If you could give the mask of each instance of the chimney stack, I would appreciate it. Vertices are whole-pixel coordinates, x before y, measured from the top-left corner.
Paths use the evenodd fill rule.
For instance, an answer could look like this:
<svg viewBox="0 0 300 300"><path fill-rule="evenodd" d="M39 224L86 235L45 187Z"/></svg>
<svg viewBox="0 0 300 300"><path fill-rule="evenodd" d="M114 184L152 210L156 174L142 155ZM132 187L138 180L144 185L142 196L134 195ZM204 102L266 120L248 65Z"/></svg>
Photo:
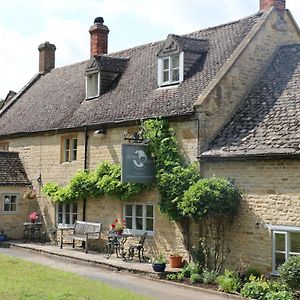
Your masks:
<svg viewBox="0 0 300 300"><path fill-rule="evenodd" d="M44 43L39 45L38 49L39 51L39 72L43 74L49 73L51 70L55 68L55 56L56 46L53 44L48 43L50 42L46 42Z"/></svg>
<svg viewBox="0 0 300 300"><path fill-rule="evenodd" d="M269 9L270 7L274 7L281 12L284 12L286 8L286 0L260 0L260 11L265 11Z"/></svg>
<svg viewBox="0 0 300 300"><path fill-rule="evenodd" d="M103 18L101 17L97 17L94 21L94 25L91 26L89 30L91 36L90 49L90 56L92 57L96 55L105 54L107 53L108 49L108 36L109 30L107 26L103 24L104 22Z"/></svg>

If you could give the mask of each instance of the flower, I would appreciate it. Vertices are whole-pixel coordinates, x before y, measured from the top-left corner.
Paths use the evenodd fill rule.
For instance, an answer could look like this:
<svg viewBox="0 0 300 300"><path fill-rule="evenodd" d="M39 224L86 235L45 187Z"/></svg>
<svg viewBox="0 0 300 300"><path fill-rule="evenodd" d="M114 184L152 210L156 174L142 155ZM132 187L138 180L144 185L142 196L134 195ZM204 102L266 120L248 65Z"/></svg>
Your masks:
<svg viewBox="0 0 300 300"><path fill-rule="evenodd" d="M126 227L126 221L124 220L121 222L120 223L118 219L115 219L114 223L111 224L111 229L116 232L118 232L123 231Z"/></svg>
<svg viewBox="0 0 300 300"><path fill-rule="evenodd" d="M32 222L35 222L38 218L39 217L36 211L32 211L34 212L31 212L29 216L29 220Z"/></svg>

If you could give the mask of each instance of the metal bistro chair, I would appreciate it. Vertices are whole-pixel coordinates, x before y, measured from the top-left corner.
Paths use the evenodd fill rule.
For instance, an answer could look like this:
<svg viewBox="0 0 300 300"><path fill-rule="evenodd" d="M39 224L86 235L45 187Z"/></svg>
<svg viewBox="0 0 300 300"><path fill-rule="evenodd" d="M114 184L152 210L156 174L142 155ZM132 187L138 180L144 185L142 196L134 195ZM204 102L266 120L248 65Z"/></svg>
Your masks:
<svg viewBox="0 0 300 300"><path fill-rule="evenodd" d="M106 258L110 258L111 255L115 252L117 257L119 257L119 255L121 255L120 251L120 247L121 245L119 237L112 231L109 231L108 234L108 239L106 247Z"/></svg>
<svg viewBox="0 0 300 300"><path fill-rule="evenodd" d="M144 256L144 244L147 234L147 232L144 232L142 236L141 236L139 241L138 244L134 245L130 245L128 249L128 254L126 258L127 259L132 260L136 252L137 252L140 264L142 259L145 261L148 259L145 257Z"/></svg>

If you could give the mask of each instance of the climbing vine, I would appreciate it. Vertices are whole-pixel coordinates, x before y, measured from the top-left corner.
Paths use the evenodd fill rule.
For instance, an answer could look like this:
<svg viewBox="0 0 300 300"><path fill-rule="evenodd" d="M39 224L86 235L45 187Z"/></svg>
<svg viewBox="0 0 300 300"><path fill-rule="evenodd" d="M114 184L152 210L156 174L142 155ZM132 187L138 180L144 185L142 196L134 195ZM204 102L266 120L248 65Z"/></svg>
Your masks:
<svg viewBox="0 0 300 300"><path fill-rule="evenodd" d="M141 184L129 183L121 183L121 169L120 165L106 162L102 162L95 171L80 171L71 179L69 184L63 187L60 186L56 183L49 183L45 184L42 190L44 194L50 197L55 202L61 201L66 202L74 202L84 198L95 197L100 197L106 194L117 198L124 201L129 199L139 193L145 186Z"/></svg>
<svg viewBox="0 0 300 300"><path fill-rule="evenodd" d="M174 130L168 126L168 122L165 120L150 119L152 120L146 120L142 125L145 138L149 140L148 146L151 153L152 153L155 163L155 167L157 186L161 196L160 203L160 211L168 216L171 220L179 220L183 218L183 213L180 206L184 192L188 190L190 186L195 184L200 179L200 175L195 166L184 161L183 156L179 151L178 144Z"/></svg>

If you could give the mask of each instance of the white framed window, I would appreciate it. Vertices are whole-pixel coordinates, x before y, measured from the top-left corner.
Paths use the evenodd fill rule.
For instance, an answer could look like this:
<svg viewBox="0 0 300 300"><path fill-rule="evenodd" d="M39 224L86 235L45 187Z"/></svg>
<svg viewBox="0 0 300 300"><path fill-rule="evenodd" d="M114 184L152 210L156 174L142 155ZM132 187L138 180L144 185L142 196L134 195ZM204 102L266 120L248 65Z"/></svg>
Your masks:
<svg viewBox="0 0 300 300"><path fill-rule="evenodd" d="M285 226L267 225L267 226L272 232L272 271L274 274L278 274L277 268L290 258L291 256L300 256L300 227Z"/></svg>
<svg viewBox="0 0 300 300"><path fill-rule="evenodd" d="M4 194L3 197L3 212L6 213L15 213L17 212L18 200L18 195L16 194Z"/></svg>
<svg viewBox="0 0 300 300"><path fill-rule="evenodd" d="M77 204L75 203L57 203L56 206L56 215L57 225L64 226L72 226L75 222L77 219L78 214L77 209Z"/></svg>
<svg viewBox="0 0 300 300"><path fill-rule="evenodd" d="M62 150L62 157L61 161L63 162L67 162L76 161L77 159L77 148L78 142L77 137L62 137L62 144L61 142Z"/></svg>
<svg viewBox="0 0 300 300"><path fill-rule="evenodd" d="M184 53L182 52L178 54L161 58L158 58L158 85L160 86L164 86L179 83L183 81L183 65L184 57L183 59Z"/></svg>
<svg viewBox="0 0 300 300"><path fill-rule="evenodd" d="M99 72L95 73L86 75L86 97L87 99L90 98L98 97L100 94L100 73Z"/></svg>
<svg viewBox="0 0 300 300"><path fill-rule="evenodd" d="M137 234L143 234L146 230L152 236L154 232L154 222L155 218L154 213L154 204L148 203L127 203L123 205L123 215L126 222L126 228L131 232Z"/></svg>

